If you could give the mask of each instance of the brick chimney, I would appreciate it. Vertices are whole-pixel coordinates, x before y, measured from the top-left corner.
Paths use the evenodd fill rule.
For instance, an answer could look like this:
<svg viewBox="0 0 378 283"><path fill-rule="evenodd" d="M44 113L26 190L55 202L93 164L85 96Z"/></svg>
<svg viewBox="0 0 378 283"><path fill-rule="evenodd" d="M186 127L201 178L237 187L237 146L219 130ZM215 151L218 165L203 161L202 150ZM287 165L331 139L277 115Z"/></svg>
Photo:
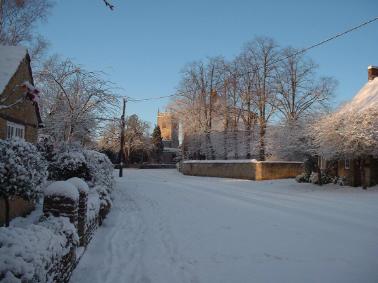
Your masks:
<svg viewBox="0 0 378 283"><path fill-rule="evenodd" d="M377 77L378 77L378 67L376 66L368 66L368 81L370 81Z"/></svg>

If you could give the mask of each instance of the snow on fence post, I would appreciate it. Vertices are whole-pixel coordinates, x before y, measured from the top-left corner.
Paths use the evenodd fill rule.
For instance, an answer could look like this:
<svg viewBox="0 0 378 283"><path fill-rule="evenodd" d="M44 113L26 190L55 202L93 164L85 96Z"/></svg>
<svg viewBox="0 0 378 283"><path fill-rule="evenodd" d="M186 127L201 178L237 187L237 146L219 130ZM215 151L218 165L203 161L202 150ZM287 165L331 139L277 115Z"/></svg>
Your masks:
<svg viewBox="0 0 378 283"><path fill-rule="evenodd" d="M80 241L80 246L85 246L87 245L86 236L87 230L86 232L87 208L88 196L89 188L87 184L81 179L76 177L74 177L67 180L67 182L68 182L75 186L79 192L78 213L78 226L77 224L78 233Z"/></svg>
<svg viewBox="0 0 378 283"><path fill-rule="evenodd" d="M50 214L56 217L68 217L71 223L78 229L78 211L79 193L76 187L69 182L63 181L56 181L47 187L44 192L44 202L43 209L44 215L48 216Z"/></svg>

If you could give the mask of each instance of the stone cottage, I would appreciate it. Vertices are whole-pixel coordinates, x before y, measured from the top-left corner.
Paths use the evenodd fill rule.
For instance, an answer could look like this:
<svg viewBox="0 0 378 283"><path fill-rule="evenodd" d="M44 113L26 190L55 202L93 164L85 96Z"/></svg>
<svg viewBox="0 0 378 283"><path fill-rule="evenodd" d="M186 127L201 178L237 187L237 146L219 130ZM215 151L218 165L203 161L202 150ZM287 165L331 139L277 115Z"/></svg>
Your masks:
<svg viewBox="0 0 378 283"><path fill-rule="evenodd" d="M348 159L337 160L332 162L320 157L318 164L321 170L331 175L334 175L345 179L345 184L353 186L359 186L363 185L368 186L373 186L378 184L378 159L372 156L368 156L362 164L360 160ZM372 66L368 66L368 82L366 83L352 100L352 101L340 109L338 112L342 112L347 108L360 112L367 111L372 108L378 109L378 67ZM362 170L364 174L360 174Z"/></svg>
<svg viewBox="0 0 378 283"><path fill-rule="evenodd" d="M34 84L30 62L30 56L25 48L18 46L0 46L0 139L6 139L14 137L18 137L32 143L37 143L38 129L42 124L39 112L38 99L38 90L34 88ZM10 202L10 218L26 214L34 209L34 204L17 198ZM0 225L4 224L4 201L0 198Z"/></svg>

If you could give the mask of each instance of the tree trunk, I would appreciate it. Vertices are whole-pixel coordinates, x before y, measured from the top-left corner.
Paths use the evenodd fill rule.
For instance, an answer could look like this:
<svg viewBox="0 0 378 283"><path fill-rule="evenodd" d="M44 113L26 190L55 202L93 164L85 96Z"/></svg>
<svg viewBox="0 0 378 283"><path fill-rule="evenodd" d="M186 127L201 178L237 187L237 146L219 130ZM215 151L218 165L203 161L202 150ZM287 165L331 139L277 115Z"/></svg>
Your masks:
<svg viewBox="0 0 378 283"><path fill-rule="evenodd" d="M238 159L239 155L238 154L239 149L238 148L238 134L236 129L234 127L233 132L233 137L234 153L234 159Z"/></svg>
<svg viewBox="0 0 378 283"><path fill-rule="evenodd" d="M226 161L228 158L228 152L227 148L228 142L228 131L226 128L223 134L224 135L223 138L223 148L224 154L223 152L224 158Z"/></svg>
<svg viewBox="0 0 378 283"><path fill-rule="evenodd" d="M246 158L249 159L251 158L251 145L250 147L251 143L251 127L249 124L246 129L246 142L245 146L246 150Z"/></svg>
<svg viewBox="0 0 378 283"><path fill-rule="evenodd" d="M5 205L5 226L8 227L9 227L10 217L10 208L9 199L8 197L4 197Z"/></svg>
<svg viewBox="0 0 378 283"><path fill-rule="evenodd" d="M211 135L210 131L206 131L206 159L214 160L215 159L215 155L211 140Z"/></svg>
<svg viewBox="0 0 378 283"><path fill-rule="evenodd" d="M260 144L259 157L260 161L265 161L265 136L266 130L265 121L260 121Z"/></svg>
<svg viewBox="0 0 378 283"><path fill-rule="evenodd" d="M318 183L321 187L322 183L321 176L321 161L320 159L320 164L317 165L318 179Z"/></svg>
<svg viewBox="0 0 378 283"><path fill-rule="evenodd" d="M360 159L360 168L361 180L361 184L362 188L366 190L367 188L365 177L365 161L362 157L362 159Z"/></svg>

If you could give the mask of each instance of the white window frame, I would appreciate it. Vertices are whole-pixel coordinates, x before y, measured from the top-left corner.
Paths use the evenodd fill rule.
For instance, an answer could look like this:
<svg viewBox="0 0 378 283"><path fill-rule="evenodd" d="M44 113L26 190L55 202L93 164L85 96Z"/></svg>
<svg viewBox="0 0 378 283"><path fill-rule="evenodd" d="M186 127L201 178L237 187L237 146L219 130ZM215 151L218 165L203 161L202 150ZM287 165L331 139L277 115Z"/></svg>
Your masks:
<svg viewBox="0 0 378 283"><path fill-rule="evenodd" d="M25 139L25 126L23 125L7 121L7 134L6 132L7 139L12 139L10 138L17 137L23 139Z"/></svg>
<svg viewBox="0 0 378 283"><path fill-rule="evenodd" d="M346 169L350 169L350 160L349 159L345 159L344 162L344 168Z"/></svg>

